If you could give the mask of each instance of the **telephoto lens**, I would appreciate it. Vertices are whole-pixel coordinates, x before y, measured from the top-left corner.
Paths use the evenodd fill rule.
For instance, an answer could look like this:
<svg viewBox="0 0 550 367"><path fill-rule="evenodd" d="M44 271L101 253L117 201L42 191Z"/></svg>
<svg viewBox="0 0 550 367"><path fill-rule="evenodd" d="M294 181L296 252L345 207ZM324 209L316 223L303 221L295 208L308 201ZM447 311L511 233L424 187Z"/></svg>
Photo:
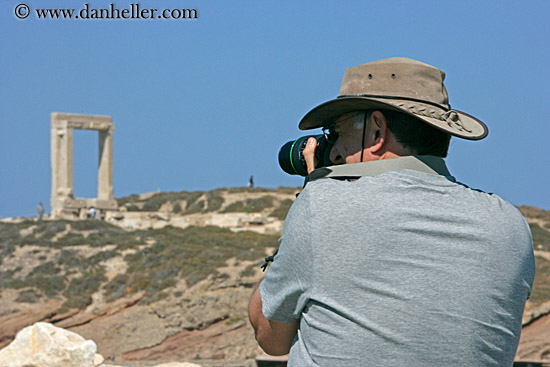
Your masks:
<svg viewBox="0 0 550 367"><path fill-rule="evenodd" d="M306 163L303 155L303 151L307 143L307 141L311 136L317 140L317 147L315 155L317 161L315 168L325 167L333 165L329 158L330 151L333 145L327 141L324 134L318 135L310 135L301 137L293 141L289 141L282 146L279 152L278 158L280 166L286 173L293 175L307 176L308 175Z"/></svg>

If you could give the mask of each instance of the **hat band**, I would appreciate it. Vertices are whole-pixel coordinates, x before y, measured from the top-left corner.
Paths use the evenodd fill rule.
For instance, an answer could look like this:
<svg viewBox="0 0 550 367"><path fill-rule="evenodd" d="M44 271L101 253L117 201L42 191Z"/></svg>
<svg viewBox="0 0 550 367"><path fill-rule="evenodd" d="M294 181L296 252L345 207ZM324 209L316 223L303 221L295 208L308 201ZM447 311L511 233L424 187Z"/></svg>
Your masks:
<svg viewBox="0 0 550 367"><path fill-rule="evenodd" d="M395 100L406 100L420 103L429 104L445 110L446 111L450 110L451 107L450 104L446 106L434 102L413 98L409 97L395 96L381 95L359 94L353 94L349 95L341 95L336 98L362 97L375 98Z"/></svg>
<svg viewBox="0 0 550 367"><path fill-rule="evenodd" d="M436 119L447 123L450 128L463 132L472 133L472 130L466 128L460 119L460 115L449 107L443 106L433 102L407 97L389 96L385 96L362 94L356 95L341 95L336 98L359 97L377 98L395 100L405 100L425 104L429 104L444 110L444 113L438 113L435 109L430 109L422 105L408 104L402 102L393 104L397 107L407 110L412 114Z"/></svg>
<svg viewBox="0 0 550 367"><path fill-rule="evenodd" d="M407 110L411 113L420 116L441 120L440 121L446 122L449 127L457 130L463 132L472 133L472 130L466 128L460 119L460 115L457 111L450 109L443 113L439 113L433 109L429 109L424 106L420 106L412 104L399 103L394 105Z"/></svg>

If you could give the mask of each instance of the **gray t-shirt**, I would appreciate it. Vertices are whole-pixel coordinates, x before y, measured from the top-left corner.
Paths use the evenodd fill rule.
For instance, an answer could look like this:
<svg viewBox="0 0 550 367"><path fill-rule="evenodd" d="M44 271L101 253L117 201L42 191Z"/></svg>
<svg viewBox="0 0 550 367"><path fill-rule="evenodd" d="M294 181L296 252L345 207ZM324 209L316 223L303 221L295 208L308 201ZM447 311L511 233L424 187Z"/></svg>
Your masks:
<svg viewBox="0 0 550 367"><path fill-rule="evenodd" d="M512 366L520 335L522 313L534 279L534 261L531 237L528 225L517 209L499 197L469 188L448 177L409 170L398 170L353 181L323 179L308 183L290 210L280 242L280 248L260 287L264 315L271 320L286 322L299 321L299 330L289 356L289 366L393 366Z"/></svg>

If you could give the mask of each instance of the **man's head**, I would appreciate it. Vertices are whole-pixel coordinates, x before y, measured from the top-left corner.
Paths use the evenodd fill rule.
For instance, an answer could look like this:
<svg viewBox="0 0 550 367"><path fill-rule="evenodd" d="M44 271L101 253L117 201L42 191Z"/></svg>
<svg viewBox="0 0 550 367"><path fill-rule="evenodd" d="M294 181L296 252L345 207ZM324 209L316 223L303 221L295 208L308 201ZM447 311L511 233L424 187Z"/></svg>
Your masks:
<svg viewBox="0 0 550 367"><path fill-rule="evenodd" d="M351 163L360 161L362 153L365 161L412 154L446 156L451 135L471 140L478 140L487 136L488 130L484 123L463 112L451 109L444 83L445 73L436 68L418 61L406 58L388 58L346 69L339 97L318 106L305 115L299 125L302 130L332 126L340 135L331 155L335 163ZM353 134L357 140L351 140Z"/></svg>
<svg viewBox="0 0 550 367"><path fill-rule="evenodd" d="M441 157L446 157L449 146L451 135L405 114L388 110L367 110L363 111L354 111L338 116L326 131L328 138L334 145L331 151L330 160L336 164L353 163L391 158L398 156L413 155L431 155Z"/></svg>

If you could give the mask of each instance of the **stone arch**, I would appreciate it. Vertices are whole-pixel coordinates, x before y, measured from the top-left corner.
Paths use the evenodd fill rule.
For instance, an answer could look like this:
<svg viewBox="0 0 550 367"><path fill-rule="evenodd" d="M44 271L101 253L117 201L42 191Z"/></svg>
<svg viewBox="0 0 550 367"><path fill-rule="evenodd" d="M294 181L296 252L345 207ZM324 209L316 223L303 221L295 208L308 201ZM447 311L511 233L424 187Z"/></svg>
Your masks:
<svg viewBox="0 0 550 367"><path fill-rule="evenodd" d="M51 204L53 218L65 218L85 215L85 210L93 207L100 211L117 210L118 206L114 199L113 180L113 141L114 125L110 116L61 113L53 112L51 116L51 157L52 179ZM97 198L83 199L74 197L73 168L73 129L94 130L99 131L98 183Z"/></svg>

